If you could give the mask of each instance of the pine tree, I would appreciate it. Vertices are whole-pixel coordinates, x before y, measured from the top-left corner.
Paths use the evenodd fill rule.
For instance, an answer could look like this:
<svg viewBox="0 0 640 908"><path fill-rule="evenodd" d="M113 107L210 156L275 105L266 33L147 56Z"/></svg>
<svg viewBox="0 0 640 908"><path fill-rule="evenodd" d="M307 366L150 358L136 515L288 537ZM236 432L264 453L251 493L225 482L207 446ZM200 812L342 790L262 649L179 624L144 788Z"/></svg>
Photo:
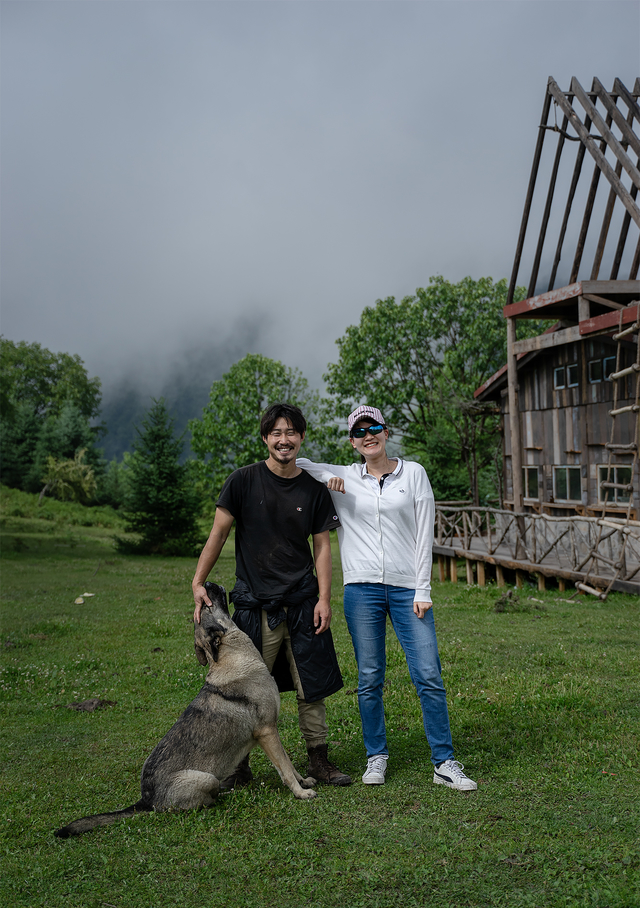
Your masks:
<svg viewBox="0 0 640 908"><path fill-rule="evenodd" d="M127 532L140 534L140 541L136 543L121 539L117 540L120 550L142 554L193 555L203 541L197 523L202 503L192 478L190 463L180 464L179 460L183 447L183 437L174 437L174 421L169 415L163 398L154 401L142 422L142 427L136 429L137 435L132 455L128 460L128 493L125 508Z"/></svg>

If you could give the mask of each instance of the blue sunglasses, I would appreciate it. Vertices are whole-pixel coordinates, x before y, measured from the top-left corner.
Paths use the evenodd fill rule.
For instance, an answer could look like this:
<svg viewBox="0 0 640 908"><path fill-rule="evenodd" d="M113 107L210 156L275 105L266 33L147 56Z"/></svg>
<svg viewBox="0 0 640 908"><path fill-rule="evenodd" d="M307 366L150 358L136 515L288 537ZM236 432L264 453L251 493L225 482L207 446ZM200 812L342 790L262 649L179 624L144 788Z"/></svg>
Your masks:
<svg viewBox="0 0 640 908"><path fill-rule="evenodd" d="M385 428L385 426L381 424L377 424L373 425L355 428L351 432L351 437L360 439L365 437L366 434L377 435L381 433Z"/></svg>

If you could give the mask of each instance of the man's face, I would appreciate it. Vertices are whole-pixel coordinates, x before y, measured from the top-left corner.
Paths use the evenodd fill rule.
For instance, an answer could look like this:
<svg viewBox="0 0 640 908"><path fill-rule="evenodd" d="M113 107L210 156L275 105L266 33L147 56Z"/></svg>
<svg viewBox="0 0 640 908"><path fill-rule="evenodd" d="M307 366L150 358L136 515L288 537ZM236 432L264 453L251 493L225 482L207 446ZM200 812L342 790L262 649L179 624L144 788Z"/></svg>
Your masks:
<svg viewBox="0 0 640 908"><path fill-rule="evenodd" d="M270 457L278 463L285 464L295 460L300 449L304 436L297 432L286 418L280 417L276 422L272 430L267 437L263 437L268 449Z"/></svg>

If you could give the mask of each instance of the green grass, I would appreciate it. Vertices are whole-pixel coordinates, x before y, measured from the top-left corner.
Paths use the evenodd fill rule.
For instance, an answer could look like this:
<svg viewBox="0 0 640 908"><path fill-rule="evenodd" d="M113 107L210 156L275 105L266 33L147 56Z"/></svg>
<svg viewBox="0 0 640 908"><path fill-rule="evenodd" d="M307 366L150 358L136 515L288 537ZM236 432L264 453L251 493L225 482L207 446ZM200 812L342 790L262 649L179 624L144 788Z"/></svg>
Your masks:
<svg viewBox="0 0 640 908"><path fill-rule="evenodd" d="M145 757L198 690L205 674L193 655L190 590L194 560L120 556L111 547L110 528L5 512L2 596L2 667L0 687L3 721L0 760L2 776L0 905L61 908L246 906L250 908L388 908L490 906L625 908L640 906L639 784L640 674L638 598L614 594L606 603L556 592L520 591L520 604L530 611L494 612L499 590L434 583L435 612L456 753L480 787L468 796L434 785L417 699L395 637L389 637L386 706L391 758L385 787L367 788L360 783L364 759L357 708L355 663L341 608L340 577L336 568L333 628L346 686L328 701L332 757L357 780L349 789L321 788L314 802L296 802L261 752L253 752L254 785L222 797L212 810L142 815L74 840L58 841L52 830L79 816L127 805L139 797L139 773ZM284 695L280 726L285 746L300 769L305 762L292 695ZM80 713L64 708L69 702L95 696L116 702L100 712ZM233 547L228 543L214 578L230 587L233 575ZM96 594L79 605L74 600L87 591Z"/></svg>

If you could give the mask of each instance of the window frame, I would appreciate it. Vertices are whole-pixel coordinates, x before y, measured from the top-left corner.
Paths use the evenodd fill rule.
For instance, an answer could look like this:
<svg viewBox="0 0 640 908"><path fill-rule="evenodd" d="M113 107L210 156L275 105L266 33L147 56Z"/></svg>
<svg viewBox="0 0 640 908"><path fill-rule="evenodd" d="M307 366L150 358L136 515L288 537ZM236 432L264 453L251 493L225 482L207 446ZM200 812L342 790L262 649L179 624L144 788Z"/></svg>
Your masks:
<svg viewBox="0 0 640 908"><path fill-rule="evenodd" d="M562 464L553 466L553 483L554 501L571 503L582 502L582 466ZM570 498L571 486L569 471L578 471L580 498ZM558 495L558 471L565 470L565 482L567 497L562 497Z"/></svg>
<svg viewBox="0 0 640 908"><path fill-rule="evenodd" d="M627 484L633 482L632 464L623 464L611 465L611 470L613 473L613 479L607 479L607 472L610 467L606 464L598 464L598 501L605 504L605 497L608 491L608 497L606 501L608 505L620 504L625 506L629 504L632 498L633 491L626 492L616 489L602 490L602 483L606 481L618 482ZM620 469L628 472L628 479L622 478L617 474Z"/></svg>
<svg viewBox="0 0 640 908"><path fill-rule="evenodd" d="M567 380L566 387L579 387L579 373L578 362L575 363L567 364L566 368L567 372ZM576 377L574 382L570 380L570 374L574 368Z"/></svg>
<svg viewBox="0 0 640 908"><path fill-rule="evenodd" d="M590 384L594 384L601 383L604 379L604 374L603 359L596 359L588 362L588 380ZM592 366L597 366L595 365L599 366L600 376L599 378L594 378L592 374Z"/></svg>
<svg viewBox="0 0 640 908"><path fill-rule="evenodd" d="M528 500L536 501L540 501L539 484L539 465L526 465L522 467L523 479L523 497ZM529 471L535 471L535 480L533 484L535 491L535 495L530 494L532 485L529 475Z"/></svg>
<svg viewBox="0 0 640 908"><path fill-rule="evenodd" d="M564 365L559 367L554 368L554 390L561 390L566 388L566 368ZM562 384L557 383L557 377L560 372L562 373Z"/></svg>

